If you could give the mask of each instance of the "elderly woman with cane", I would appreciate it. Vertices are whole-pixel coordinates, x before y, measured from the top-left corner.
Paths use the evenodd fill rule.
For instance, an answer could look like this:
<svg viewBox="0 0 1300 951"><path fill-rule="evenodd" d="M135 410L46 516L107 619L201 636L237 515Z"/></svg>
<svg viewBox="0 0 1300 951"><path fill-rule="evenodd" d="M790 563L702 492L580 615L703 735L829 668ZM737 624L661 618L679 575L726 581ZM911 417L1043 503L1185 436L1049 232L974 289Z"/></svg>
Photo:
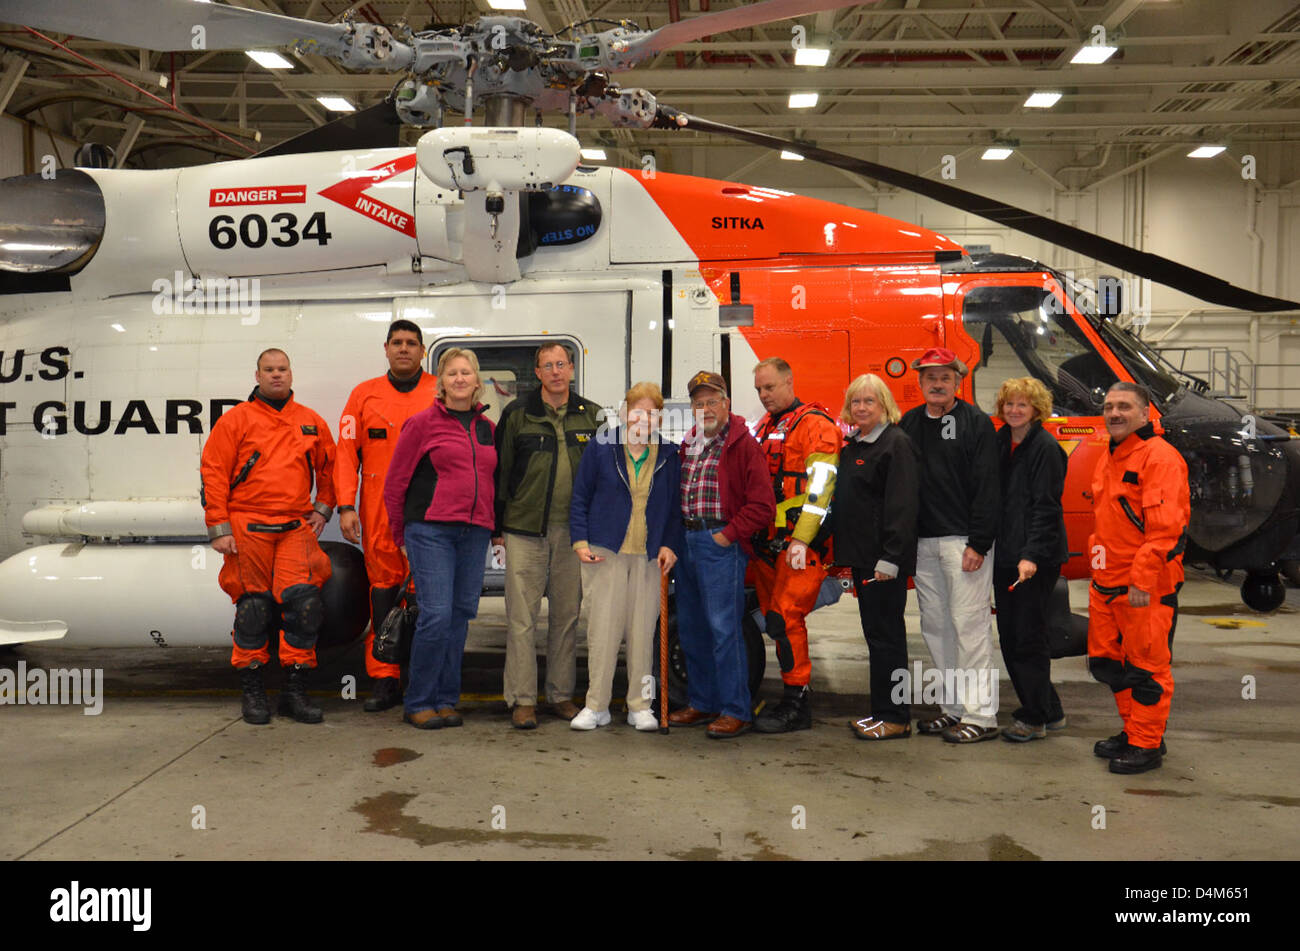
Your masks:
<svg viewBox="0 0 1300 951"><path fill-rule="evenodd" d="M609 702L620 643L626 638L628 723L641 731L655 731L659 725L651 708L652 662L655 620L659 613L661 577L668 575L683 541L679 495L680 459L676 444L663 440L658 430L664 400L657 384L642 381L627 391L618 427L602 431L584 453L575 478L570 510L570 534L583 571L582 583L590 604L588 627L588 688L584 707L570 723L573 730L591 730L610 723Z"/></svg>

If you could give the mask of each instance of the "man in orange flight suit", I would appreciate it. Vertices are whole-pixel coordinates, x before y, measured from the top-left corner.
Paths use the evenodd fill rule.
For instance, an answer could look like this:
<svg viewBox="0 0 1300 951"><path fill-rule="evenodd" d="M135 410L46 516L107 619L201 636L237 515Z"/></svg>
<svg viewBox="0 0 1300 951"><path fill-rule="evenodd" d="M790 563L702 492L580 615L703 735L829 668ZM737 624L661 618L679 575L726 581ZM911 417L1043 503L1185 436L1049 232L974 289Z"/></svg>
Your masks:
<svg viewBox="0 0 1300 951"><path fill-rule="evenodd" d="M1088 643L1089 669L1095 678L1112 688L1124 728L1120 733L1094 745L1095 755L1109 760L1110 772L1129 774L1159 768L1166 749L1163 739L1174 687L1171 669L1171 650L1177 616L1177 594L1184 580L1182 561L1190 512L1188 469L1181 455L1155 432L1149 420L1149 397L1139 385L1122 381L1113 385L1105 397L1103 414L1111 440L1108 452L1100 460L1091 482L1096 527L1089 541L1092 575L1090 590Z"/></svg>
<svg viewBox="0 0 1300 951"><path fill-rule="evenodd" d="M775 520L763 537L754 538L753 577L768 636L773 638L785 688L781 702L755 719L754 728L762 733L779 733L811 728L810 683L811 667L805 618L814 608L826 574L818 537L833 494L842 434L830 414L816 403L803 403L795 397L791 367L785 360L775 356L759 363L754 370L754 386L766 411L755 435L767 458L777 504Z"/></svg>
<svg viewBox="0 0 1300 951"><path fill-rule="evenodd" d="M375 631L396 603L409 570L406 559L393 543L383 498L385 476L402 427L408 417L431 406L436 395L437 379L420 369L425 353L420 327L409 320L399 319L390 324L384 350L389 366L388 374L359 383L352 392L340 418L338 452L334 473L342 534L348 541L362 544L370 587L371 627L365 642L365 667L373 682L371 696L363 705L366 712L379 712L401 703L400 665L378 662L372 654ZM360 516L355 507L360 469Z"/></svg>
<svg viewBox="0 0 1300 951"><path fill-rule="evenodd" d="M240 673L243 718L247 723L266 724L271 719L260 668L269 661L268 638L280 626L279 659L287 674L278 712L305 723L321 723L324 713L306 697L305 671L316 666L315 644L325 613L319 590L332 573L329 559L316 540L332 513L334 501L333 469L335 448L328 426L317 413L293 401L290 361L281 349L269 349L258 356L255 388L248 400L223 414L214 425L200 457L205 518L213 548L225 556L218 582L235 604L232 664ZM315 481L316 502L310 496Z"/></svg>

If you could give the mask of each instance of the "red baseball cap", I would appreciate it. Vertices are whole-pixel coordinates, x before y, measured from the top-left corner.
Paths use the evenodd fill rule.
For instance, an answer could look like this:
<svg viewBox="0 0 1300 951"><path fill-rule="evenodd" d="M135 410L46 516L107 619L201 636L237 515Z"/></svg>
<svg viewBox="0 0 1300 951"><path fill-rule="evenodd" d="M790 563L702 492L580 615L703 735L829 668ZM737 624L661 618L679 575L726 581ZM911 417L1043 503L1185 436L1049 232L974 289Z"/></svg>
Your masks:
<svg viewBox="0 0 1300 951"><path fill-rule="evenodd" d="M921 357L913 361L911 365L912 369L920 371L928 367L936 367L951 368L961 376L967 375L968 370L965 364L959 359L953 351L945 348L930 348Z"/></svg>

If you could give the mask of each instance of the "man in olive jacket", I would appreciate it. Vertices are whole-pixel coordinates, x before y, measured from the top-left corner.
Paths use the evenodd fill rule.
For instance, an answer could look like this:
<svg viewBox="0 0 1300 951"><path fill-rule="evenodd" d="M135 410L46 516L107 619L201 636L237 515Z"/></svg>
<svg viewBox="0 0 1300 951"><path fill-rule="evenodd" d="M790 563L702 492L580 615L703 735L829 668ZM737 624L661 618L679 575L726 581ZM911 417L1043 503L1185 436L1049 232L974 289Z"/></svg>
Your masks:
<svg viewBox="0 0 1300 951"><path fill-rule="evenodd" d="M576 677L576 631L581 605L580 563L570 544L568 521L573 482L583 451L598 430L598 405L569 390L574 373L574 357L566 345L555 343L540 347L535 356L535 373L541 384L537 390L508 404L497 427L496 544L504 542L506 559L505 599L507 618L507 641L503 693L507 704L513 708L512 723L518 729L535 729L537 694L536 631L543 593L548 599L546 693L557 716L570 721L580 710L572 701Z"/></svg>

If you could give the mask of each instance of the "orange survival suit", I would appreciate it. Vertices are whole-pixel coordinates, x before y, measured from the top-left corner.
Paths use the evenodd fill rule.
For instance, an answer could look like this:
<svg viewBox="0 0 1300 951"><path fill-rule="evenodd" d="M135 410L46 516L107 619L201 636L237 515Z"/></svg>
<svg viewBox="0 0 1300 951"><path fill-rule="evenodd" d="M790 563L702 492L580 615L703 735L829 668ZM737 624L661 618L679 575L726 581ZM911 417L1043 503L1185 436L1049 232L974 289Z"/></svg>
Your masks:
<svg viewBox="0 0 1300 951"><path fill-rule="evenodd" d="M339 423L338 455L333 476L340 511L356 504L360 469L360 514L364 557L370 585L371 628L365 642L365 662L368 675L373 679L400 678L400 665L380 663L372 656L374 631L397 601L408 570L407 561L393 543L383 498L384 480L403 425L409 417L431 406L436 396L437 378L421 370L414 379L399 381L389 374L359 383L350 394Z"/></svg>
<svg viewBox="0 0 1300 951"><path fill-rule="evenodd" d="M1169 714L1174 686L1171 669L1171 650L1177 616L1177 594L1184 580L1182 560L1190 514L1188 471L1182 456L1147 423L1101 457L1091 483L1096 528L1088 543L1092 569L1089 609L1088 653L1091 675L1112 688L1130 745L1148 749L1159 748ZM1149 607L1133 607L1127 598L1130 587L1150 594Z"/></svg>
<svg viewBox="0 0 1300 951"><path fill-rule="evenodd" d="M314 510L329 519L334 505L333 471L335 446L328 426L317 413L295 402L292 392L278 409L255 392L248 401L227 411L214 424L201 456L204 509L210 539L233 533L238 552L225 556L218 582L236 605L231 662L238 669L269 661L268 638L279 616L281 623L279 654L281 666L316 666L315 643L325 615L319 589L331 575L331 565L307 519ZM316 503L310 498L314 481L316 486Z"/></svg>
<svg viewBox="0 0 1300 951"><path fill-rule="evenodd" d="M766 455L777 505L774 524L754 540L753 579L769 637L773 638L785 685L808 686L811 674L805 618L813 609L826 574L826 550L819 536L833 493L842 434L827 410L815 403L802 403L797 399L781 413L764 415L755 435ZM784 552L792 538L808 544L807 567L796 570L788 565Z"/></svg>

